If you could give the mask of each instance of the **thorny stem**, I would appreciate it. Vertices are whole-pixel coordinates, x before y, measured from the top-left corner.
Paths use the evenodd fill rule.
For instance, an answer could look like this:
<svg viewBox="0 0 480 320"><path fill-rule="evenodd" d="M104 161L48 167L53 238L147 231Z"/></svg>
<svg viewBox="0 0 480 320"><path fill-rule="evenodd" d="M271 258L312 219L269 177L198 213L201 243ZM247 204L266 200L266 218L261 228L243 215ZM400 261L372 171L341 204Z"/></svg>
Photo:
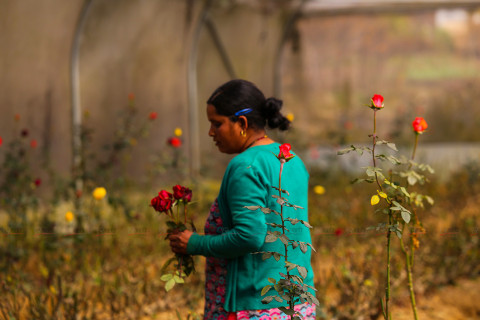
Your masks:
<svg viewBox="0 0 480 320"><path fill-rule="evenodd" d="M414 316L414 320L419 320L418 319L415 296L413 285L413 273L412 271L413 265L414 249L412 244L411 249L410 247L411 251L410 255L405 247L403 240L403 236L400 240L401 248L405 255L406 264L406 268L410 298L412 309ZM403 231L402 229L402 233L403 235Z"/></svg>
<svg viewBox="0 0 480 320"><path fill-rule="evenodd" d="M391 234L390 227L392 223L392 213L389 209L389 222L387 228L387 268L386 272L387 272L385 305L385 309L384 316L386 320L389 320L390 316L389 315L390 286L390 260L391 238ZM376 109L374 109L374 128L372 136L372 155L373 165L375 169L376 167L375 150L377 137L376 132ZM375 179L380 191L384 191L379 181L377 172L375 172Z"/></svg>
<svg viewBox="0 0 480 320"><path fill-rule="evenodd" d="M376 132L376 110L374 110L374 128L372 136L373 141L372 142L372 154L373 166L376 167L375 150L377 137ZM378 179L378 176L376 171L375 173L375 179L380 191L383 191L383 189Z"/></svg>
<svg viewBox="0 0 480 320"><path fill-rule="evenodd" d="M390 210L389 213L389 221L387 235L387 281L386 288L385 309L385 313L384 315L386 320L390 319L389 309L390 291L390 259L391 239L391 235L390 226L392 223L392 214Z"/></svg>
<svg viewBox="0 0 480 320"><path fill-rule="evenodd" d="M282 198L281 179L284 165L286 160L282 159L280 160L281 166L280 164L279 183L279 189L278 187L279 193L279 197ZM283 215L283 203L280 208L280 214L282 226L282 232L284 236L285 234L285 221ZM288 244L284 244L285 260L286 263L288 260ZM294 310L294 303L293 299L290 299L289 304L290 310ZM287 279L290 280L290 274L287 267L286 268ZM289 319L293 319L293 315L291 315Z"/></svg>

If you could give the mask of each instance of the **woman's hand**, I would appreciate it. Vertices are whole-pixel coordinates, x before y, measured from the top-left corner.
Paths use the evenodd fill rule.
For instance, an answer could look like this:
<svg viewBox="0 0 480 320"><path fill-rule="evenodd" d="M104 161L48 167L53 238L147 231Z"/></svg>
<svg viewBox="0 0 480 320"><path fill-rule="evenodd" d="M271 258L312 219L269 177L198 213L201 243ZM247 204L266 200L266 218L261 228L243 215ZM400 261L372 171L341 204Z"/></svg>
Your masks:
<svg viewBox="0 0 480 320"><path fill-rule="evenodd" d="M171 250L175 253L187 254L187 246L189 239L191 236L193 232L189 230L184 230L183 232L179 232L170 234L169 237L170 244Z"/></svg>

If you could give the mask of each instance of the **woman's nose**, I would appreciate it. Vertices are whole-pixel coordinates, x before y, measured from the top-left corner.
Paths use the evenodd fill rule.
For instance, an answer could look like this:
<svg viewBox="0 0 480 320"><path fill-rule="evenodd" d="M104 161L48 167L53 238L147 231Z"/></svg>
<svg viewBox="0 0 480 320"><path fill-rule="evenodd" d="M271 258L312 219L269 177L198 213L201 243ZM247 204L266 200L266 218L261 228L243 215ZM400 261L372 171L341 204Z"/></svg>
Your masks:
<svg viewBox="0 0 480 320"><path fill-rule="evenodd" d="M208 135L213 137L214 135L214 131L212 127L212 126L209 128Z"/></svg>

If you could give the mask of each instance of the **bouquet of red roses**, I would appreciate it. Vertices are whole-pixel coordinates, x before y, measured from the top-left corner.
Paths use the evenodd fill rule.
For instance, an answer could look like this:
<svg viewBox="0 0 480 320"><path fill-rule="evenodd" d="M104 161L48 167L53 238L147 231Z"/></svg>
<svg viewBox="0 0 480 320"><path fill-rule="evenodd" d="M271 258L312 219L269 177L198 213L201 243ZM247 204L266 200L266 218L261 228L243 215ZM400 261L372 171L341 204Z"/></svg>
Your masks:
<svg viewBox="0 0 480 320"><path fill-rule="evenodd" d="M187 207L192 198L192 190L183 186L177 185L173 187L173 194L165 190L161 190L156 197L151 199L151 206L158 212L166 214L169 218L166 223L167 225L167 235L165 239L167 239L170 234L177 232L181 232L187 229ZM176 283L184 283L184 278L191 274L195 270L193 257L191 255L175 253L175 256L169 259L163 266L161 280L166 281L165 288L168 292ZM174 269L169 271L166 269L174 262ZM183 206L183 212L179 211L181 206ZM191 223L192 228L195 229L192 222Z"/></svg>

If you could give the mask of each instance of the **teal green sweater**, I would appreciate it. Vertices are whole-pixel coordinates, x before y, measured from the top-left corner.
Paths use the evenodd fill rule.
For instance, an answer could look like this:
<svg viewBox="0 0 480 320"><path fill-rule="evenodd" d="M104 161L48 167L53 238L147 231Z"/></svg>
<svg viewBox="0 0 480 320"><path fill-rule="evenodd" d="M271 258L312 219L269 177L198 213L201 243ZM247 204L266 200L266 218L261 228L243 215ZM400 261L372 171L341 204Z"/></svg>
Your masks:
<svg viewBox="0 0 480 320"><path fill-rule="evenodd" d="M285 273L284 258L277 262L273 257L262 261L262 254L252 254L261 251L274 251L284 254L284 246L280 240L270 243L265 243L267 229L273 231L282 229L269 226L265 223L281 223L280 217L274 213L266 214L259 210L253 211L245 208L245 206L260 206L274 209L279 212L280 207L272 196L279 194L272 186L278 187L279 179L280 161L273 155L279 153L279 143L252 147L233 158L229 164L224 175L218 198L219 208L225 231L219 235L201 235L194 233L187 244L187 253L211 257L226 258L228 262L225 309L229 311L252 310L278 307L287 304L274 301L266 305L261 303L261 289L269 284L268 278L280 279L280 272ZM297 156L284 165L281 188L289 192L289 196L286 196L290 203L300 206L305 209L284 208L284 216L308 221L308 173L301 159ZM311 266L311 248L304 255L299 248L293 249L290 245L288 253L288 261L306 267L308 272L305 283L313 287L313 272ZM300 223L293 225L286 221L286 227L290 230L287 234L289 239L311 243L310 231ZM275 294L274 289L266 295Z"/></svg>

